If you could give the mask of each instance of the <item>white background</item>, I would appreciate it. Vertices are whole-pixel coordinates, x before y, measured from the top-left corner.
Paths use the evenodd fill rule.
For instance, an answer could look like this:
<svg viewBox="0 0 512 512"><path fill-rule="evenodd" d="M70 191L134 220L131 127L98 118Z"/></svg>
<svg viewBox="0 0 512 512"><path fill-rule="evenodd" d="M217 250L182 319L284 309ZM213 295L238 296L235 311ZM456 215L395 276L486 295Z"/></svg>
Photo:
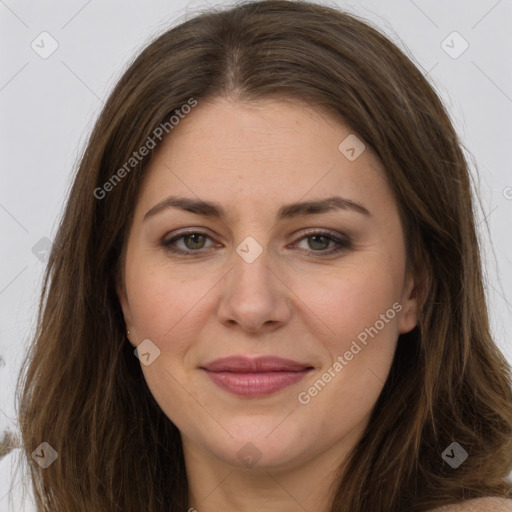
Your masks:
<svg viewBox="0 0 512 512"><path fill-rule="evenodd" d="M225 5L223 1L195 2L161 0L141 1L94 0L50 1L0 0L0 34L1 48L0 91L1 160L0 203L1 255L0 278L0 441L4 430L15 431L14 387L21 359L33 330L44 263L31 249L44 237L53 239L70 183L73 170L93 123L109 92L129 62L153 37L209 5ZM512 7L511 0L413 0L380 0L353 2L338 1L329 3L357 14L379 26L422 69L444 101L471 157L481 203L477 210L479 228L484 239L487 287L493 332L499 346L512 363L512 265L512 175L510 163L512 103L512 71L510 66ZM445 52L441 43L455 30L469 43L468 49L455 60ZM45 60L30 47L33 41L41 46L41 33L46 31L58 42L58 49ZM460 51L464 42L451 36L446 43Z"/></svg>

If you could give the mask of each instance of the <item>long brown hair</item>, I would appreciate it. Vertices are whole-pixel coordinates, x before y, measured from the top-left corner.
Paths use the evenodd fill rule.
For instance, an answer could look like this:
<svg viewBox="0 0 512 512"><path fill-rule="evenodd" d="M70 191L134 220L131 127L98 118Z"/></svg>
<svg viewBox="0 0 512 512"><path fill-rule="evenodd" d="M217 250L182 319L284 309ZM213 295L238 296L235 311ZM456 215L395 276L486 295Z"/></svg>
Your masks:
<svg viewBox="0 0 512 512"><path fill-rule="evenodd" d="M408 261L416 271L431 276L420 320L415 330L399 337L393 365L366 430L340 473L331 512L399 512L422 511L447 503L480 496L512 496L511 484L505 478L512 469L512 408L511 369L491 338L484 293L479 244L475 228L471 183L461 143L440 100L417 67L379 31L355 16L321 5L301 1L271 0L246 3L197 15L160 35L136 58L116 85L95 125L79 165L47 267L42 290L36 335L18 384L19 416L24 450L39 511L184 511L188 508L186 473L179 432L153 399L127 337L115 287L122 267L122 254L141 183L152 152L126 167L133 155L166 121L170 136L169 118L187 103L221 97L250 101L266 97L291 98L331 111L378 154L400 210L406 236ZM45 470L35 463L30 454L44 441L55 449L59 457ZM456 470L443 460L442 452L455 441L470 455Z"/></svg>

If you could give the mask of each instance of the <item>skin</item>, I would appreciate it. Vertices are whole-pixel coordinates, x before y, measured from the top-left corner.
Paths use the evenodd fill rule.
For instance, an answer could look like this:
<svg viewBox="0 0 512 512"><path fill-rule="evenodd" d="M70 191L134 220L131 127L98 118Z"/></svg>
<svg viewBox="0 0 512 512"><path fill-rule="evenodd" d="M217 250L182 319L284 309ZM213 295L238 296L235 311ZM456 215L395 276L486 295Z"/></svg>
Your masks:
<svg viewBox="0 0 512 512"><path fill-rule="evenodd" d="M416 278L406 273L405 241L396 202L385 180L382 165L368 146L355 161L349 161L337 147L352 131L328 113L297 102L269 99L248 103L221 98L199 104L161 143L150 165L136 205L134 219L125 248L124 281L117 291L133 347L148 338L161 352L149 366L140 364L149 388L164 412L181 432L188 475L190 505L200 512L227 511L327 511L334 474L361 436L390 369L398 335L409 331L417 324ZM199 366L217 358L238 355L275 355L307 363L315 368L299 382L269 396L256 398L238 397L216 386ZM346 352L359 334L378 320L396 302L403 307L305 406L298 401L298 394L307 390ZM345 208L276 222L276 212L283 204L324 198L337 194L365 206L370 216ZM169 195L212 201L225 207L226 217L220 220L169 207L143 221L145 213ZM191 227L209 236L180 239L173 245L201 255L175 255L161 244ZM327 255L335 243L304 231L310 227L329 232L334 236L351 238L351 245L334 254ZM250 264L235 251L248 235L254 238L264 251ZM250 441L261 458L250 468L236 454Z"/></svg>

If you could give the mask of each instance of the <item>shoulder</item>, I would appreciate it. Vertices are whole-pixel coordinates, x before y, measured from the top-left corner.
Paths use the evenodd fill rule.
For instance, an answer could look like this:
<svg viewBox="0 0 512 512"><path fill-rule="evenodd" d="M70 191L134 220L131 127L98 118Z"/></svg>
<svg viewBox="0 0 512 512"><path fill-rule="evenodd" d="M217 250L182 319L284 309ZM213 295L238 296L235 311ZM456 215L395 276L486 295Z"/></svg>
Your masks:
<svg viewBox="0 0 512 512"><path fill-rule="evenodd" d="M507 499L495 497L486 497L484 498L480 498L468 500L455 504L447 505L434 509L428 512L512 512L512 499Z"/></svg>

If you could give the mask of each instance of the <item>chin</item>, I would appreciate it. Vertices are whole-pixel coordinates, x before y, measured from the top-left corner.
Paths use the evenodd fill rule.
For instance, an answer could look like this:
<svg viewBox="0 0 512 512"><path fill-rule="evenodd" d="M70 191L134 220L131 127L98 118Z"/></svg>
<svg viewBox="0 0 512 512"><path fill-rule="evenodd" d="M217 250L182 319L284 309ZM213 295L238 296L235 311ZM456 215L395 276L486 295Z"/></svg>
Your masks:
<svg viewBox="0 0 512 512"><path fill-rule="evenodd" d="M227 464L241 468L275 470L289 468L299 464L309 450L304 444L314 439L308 439L297 430L296 426L291 421L284 429L284 425L289 419L282 420L287 416L268 418L264 420L251 418L237 424L226 425L226 429L231 435L224 431L222 436L203 438L200 443L205 448L214 456Z"/></svg>

